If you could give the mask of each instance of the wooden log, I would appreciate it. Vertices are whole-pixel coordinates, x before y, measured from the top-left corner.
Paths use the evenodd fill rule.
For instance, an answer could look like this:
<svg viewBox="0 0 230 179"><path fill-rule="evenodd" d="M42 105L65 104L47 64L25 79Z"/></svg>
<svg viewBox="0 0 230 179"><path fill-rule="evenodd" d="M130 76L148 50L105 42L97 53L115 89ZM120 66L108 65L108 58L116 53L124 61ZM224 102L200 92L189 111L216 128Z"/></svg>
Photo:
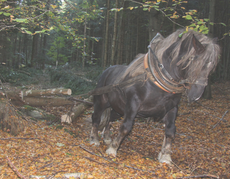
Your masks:
<svg viewBox="0 0 230 179"><path fill-rule="evenodd" d="M71 95L71 89L66 89L56 88L58 89L40 90L28 90L23 92L9 91L5 93L1 92L0 93L0 98L1 96L3 97L7 96L8 100L9 98L13 104L17 106L22 106L26 104L35 107L44 106L48 105L53 106L72 105L76 104L76 102L75 101L71 101L65 98L61 97L51 97L51 95L62 94L67 95ZM46 96L50 96L48 97L42 97L42 95Z"/></svg>
<svg viewBox="0 0 230 179"><path fill-rule="evenodd" d="M31 90L21 91L21 93L19 94L22 99L25 97L29 97L42 96L50 96L59 94L66 95L71 95L72 93L71 89L70 89L56 88L58 89L53 89L37 90Z"/></svg>
<svg viewBox="0 0 230 179"><path fill-rule="evenodd" d="M14 91L10 91L5 93L1 92L0 93L0 97L5 98L6 98L6 95L8 99L16 106L22 106L26 104L22 101L22 100L19 95L19 92L17 91L18 92Z"/></svg>
<svg viewBox="0 0 230 179"><path fill-rule="evenodd" d="M82 104L73 107L71 112L69 114L65 114L61 116L61 122L65 122L70 123L74 122L77 117L81 114L88 108L92 106L92 104L88 103L80 103ZM85 100L85 101L92 102L93 98L93 96L90 96L90 97Z"/></svg>
<svg viewBox="0 0 230 179"><path fill-rule="evenodd" d="M73 101L69 101L68 99L59 97L54 97L50 98L44 97L24 97L22 101L26 104L34 107L45 106L49 105L50 106L59 106L68 105L72 105L77 104Z"/></svg>

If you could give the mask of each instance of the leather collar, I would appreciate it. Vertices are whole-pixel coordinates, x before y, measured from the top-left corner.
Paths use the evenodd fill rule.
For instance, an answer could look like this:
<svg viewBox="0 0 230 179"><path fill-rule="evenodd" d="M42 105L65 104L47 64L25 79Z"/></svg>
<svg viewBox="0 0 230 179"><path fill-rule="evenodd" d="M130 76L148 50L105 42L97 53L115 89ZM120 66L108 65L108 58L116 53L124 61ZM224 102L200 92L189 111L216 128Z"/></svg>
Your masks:
<svg viewBox="0 0 230 179"><path fill-rule="evenodd" d="M157 64L158 59L155 59L151 60L150 57L149 53L150 53L150 49L149 51L145 56L144 59L144 67L147 72L147 74L150 78L153 83L161 89L169 93L175 94L177 93L181 93L185 90L185 86L184 85L174 81L172 78L167 77L168 75L171 77L166 70L167 69L161 70L165 67L162 68L163 65L161 63L161 67L159 64ZM155 54L154 55L155 57Z"/></svg>

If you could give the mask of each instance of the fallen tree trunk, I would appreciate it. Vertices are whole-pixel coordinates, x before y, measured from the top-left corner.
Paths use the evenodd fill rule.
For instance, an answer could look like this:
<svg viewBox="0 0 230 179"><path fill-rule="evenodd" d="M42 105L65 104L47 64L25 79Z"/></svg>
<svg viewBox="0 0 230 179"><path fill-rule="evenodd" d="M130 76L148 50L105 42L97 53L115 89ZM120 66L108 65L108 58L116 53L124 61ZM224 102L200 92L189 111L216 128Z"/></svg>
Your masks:
<svg viewBox="0 0 230 179"><path fill-rule="evenodd" d="M23 101L25 105L26 104L34 107L45 106L59 106L68 105L72 105L76 104L76 103L65 98L59 97L46 98L44 97L24 97L22 101Z"/></svg>
<svg viewBox="0 0 230 179"><path fill-rule="evenodd" d="M62 115L61 118L61 122L65 122L70 123L74 122L75 119L83 112L88 108L92 106L92 104L88 102L92 102L93 100L93 96L91 96L84 101L88 101L86 103L82 103L79 105L73 107L71 112L70 112L67 114Z"/></svg>
<svg viewBox="0 0 230 179"><path fill-rule="evenodd" d="M53 96L58 94L67 95L71 95L71 89L69 89L57 88L57 89L37 90L29 90L25 91L17 92L10 91L5 93L0 93L0 96L4 96L3 97L7 96L8 100L9 98L13 104L17 106L29 105L35 107L44 106L48 105L53 106L72 105L76 104L76 102L75 101L71 101L65 98L61 97L43 97L46 96Z"/></svg>
<svg viewBox="0 0 230 179"><path fill-rule="evenodd" d="M42 96L48 96L60 94L65 95L71 95L72 93L71 89L70 89L56 88L58 89L53 89L37 90L31 90L21 91L21 93L19 94L22 99L25 97L29 97Z"/></svg>
<svg viewBox="0 0 230 179"><path fill-rule="evenodd" d="M19 95L19 92L10 91L5 93L1 92L0 93L0 97L5 98L7 95L7 99L9 99L12 103L13 104L16 106L21 106L25 105L25 104L22 100Z"/></svg>

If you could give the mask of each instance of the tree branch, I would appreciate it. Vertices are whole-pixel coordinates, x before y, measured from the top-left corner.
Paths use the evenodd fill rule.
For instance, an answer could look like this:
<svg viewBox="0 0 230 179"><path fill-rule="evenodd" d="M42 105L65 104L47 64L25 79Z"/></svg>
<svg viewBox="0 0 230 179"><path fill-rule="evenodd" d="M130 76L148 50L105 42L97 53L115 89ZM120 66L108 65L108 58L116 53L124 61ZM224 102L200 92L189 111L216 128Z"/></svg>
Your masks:
<svg viewBox="0 0 230 179"><path fill-rule="evenodd" d="M11 169L16 173L18 177L24 179L28 179L26 177L21 174L18 170L9 159L8 156L6 156L8 163Z"/></svg>
<svg viewBox="0 0 230 179"><path fill-rule="evenodd" d="M225 111L224 115L222 117L213 127L213 129L222 121L223 121L224 116L228 113L228 109L227 111Z"/></svg>

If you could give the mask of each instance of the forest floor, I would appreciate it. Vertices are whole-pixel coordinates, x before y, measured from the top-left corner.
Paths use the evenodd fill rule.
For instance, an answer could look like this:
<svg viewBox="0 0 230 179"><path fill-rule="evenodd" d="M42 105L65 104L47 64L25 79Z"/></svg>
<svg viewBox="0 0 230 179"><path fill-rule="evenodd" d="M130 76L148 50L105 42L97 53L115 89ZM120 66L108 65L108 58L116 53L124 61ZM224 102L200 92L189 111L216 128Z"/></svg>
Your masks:
<svg viewBox="0 0 230 179"><path fill-rule="evenodd" d="M0 131L0 179L33 178L64 178L64 174L68 174L75 173L75 177L70 175L69 178L145 178L230 178L230 82L225 83L216 83L212 85L212 94L213 98L210 100L201 99L197 102L188 105L185 95L181 100L176 124L177 130L176 136L172 146L172 156L173 164L169 166L158 162L157 157L162 145L164 132L164 128L162 124L144 120L136 120L132 131L123 142L119 150L116 158L111 157L106 155L105 151L107 147L102 141L99 147L89 145L90 125L90 119L93 108L89 109L78 119L77 123L71 125L58 123L48 125L46 120L30 123L23 132L17 136L13 136L6 132ZM65 112L70 108L53 108L48 110L58 115ZM117 121L112 123L112 136L116 135L118 129L121 121Z"/></svg>

